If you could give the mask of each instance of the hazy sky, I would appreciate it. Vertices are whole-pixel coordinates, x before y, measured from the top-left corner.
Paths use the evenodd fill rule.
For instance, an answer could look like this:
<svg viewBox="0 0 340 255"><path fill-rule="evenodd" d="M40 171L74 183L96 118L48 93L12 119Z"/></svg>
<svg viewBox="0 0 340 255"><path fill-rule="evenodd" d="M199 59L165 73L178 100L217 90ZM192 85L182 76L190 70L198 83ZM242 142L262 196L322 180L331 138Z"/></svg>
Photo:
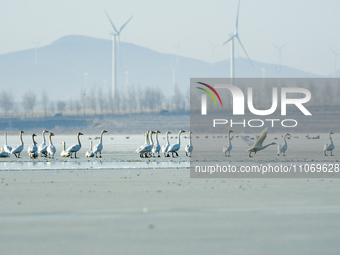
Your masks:
<svg viewBox="0 0 340 255"><path fill-rule="evenodd" d="M42 41L41 46L49 44L63 36L73 34L84 35L98 38L111 39L110 33L112 30L104 11L109 13L116 27L120 27L131 15L136 15L121 33L121 40L132 43L165 53L176 53L176 46L179 41L179 55L213 62L213 47L210 43L220 45L215 48L215 61L229 59L230 53L230 45L220 46L234 31L237 8L237 0L170 0L98 0L94 1L82 0L60 0L56 1L44 0L1 0L0 15L1 19L0 32L0 54L12 52L36 47L32 41ZM239 36L252 60L272 63L277 63L278 53L272 44L280 45L288 42L282 51L282 64L323 75L331 73L333 69L334 58L330 47L340 54L340 0L241 0L239 26ZM236 56L245 57L244 53L237 46ZM340 70L340 57L337 63Z"/></svg>

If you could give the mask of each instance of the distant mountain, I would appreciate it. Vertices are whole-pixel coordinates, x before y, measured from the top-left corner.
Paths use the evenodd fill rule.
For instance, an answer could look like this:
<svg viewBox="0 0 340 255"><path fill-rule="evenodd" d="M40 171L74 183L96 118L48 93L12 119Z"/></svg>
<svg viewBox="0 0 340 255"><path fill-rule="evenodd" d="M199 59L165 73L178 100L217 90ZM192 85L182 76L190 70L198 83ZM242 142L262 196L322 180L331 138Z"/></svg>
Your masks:
<svg viewBox="0 0 340 255"><path fill-rule="evenodd" d="M65 100L79 98L81 91L85 86L85 78L84 73L88 73L87 78L88 89L105 86L104 80L106 80L107 88L111 88L111 75L112 41L76 35L69 35L61 38L51 44L38 49L38 63L34 64L35 48L7 54L0 55L0 91L7 88L11 90L16 100L20 100L22 95L29 90L35 91L40 99L43 88L47 91L51 100L61 99ZM124 71L128 71L128 79L130 86L134 83L134 89L138 90L148 86L161 88L165 95L172 95L172 69L176 68L175 81L183 92L187 92L189 88L189 81L191 77L229 77L229 60L218 62L214 64L195 59L178 56L178 66L176 67L176 56L172 54L164 54L134 44L121 42L121 53L117 62L118 68L118 93L125 90L126 78ZM235 77L263 77L261 68L265 68L265 77L280 77L284 78L291 77L321 77L316 75L282 65L282 71L278 73L276 64L269 64L253 61L254 67L252 67L246 58L236 58L235 63Z"/></svg>

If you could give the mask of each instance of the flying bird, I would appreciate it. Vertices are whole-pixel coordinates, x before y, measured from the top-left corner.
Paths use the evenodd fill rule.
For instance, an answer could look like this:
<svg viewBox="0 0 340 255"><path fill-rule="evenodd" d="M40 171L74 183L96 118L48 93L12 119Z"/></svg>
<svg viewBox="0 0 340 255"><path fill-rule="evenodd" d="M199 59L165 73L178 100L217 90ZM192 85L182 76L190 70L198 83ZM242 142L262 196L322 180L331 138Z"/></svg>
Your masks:
<svg viewBox="0 0 340 255"><path fill-rule="evenodd" d="M254 143L250 140L243 136L241 136L242 140L246 142L249 146L252 146L246 151L249 151L249 157L252 157L251 154L253 151L256 155L257 152L266 148L271 145L275 145L277 143L273 142L264 146L262 145L267 136L267 128L265 128L261 133L258 139Z"/></svg>

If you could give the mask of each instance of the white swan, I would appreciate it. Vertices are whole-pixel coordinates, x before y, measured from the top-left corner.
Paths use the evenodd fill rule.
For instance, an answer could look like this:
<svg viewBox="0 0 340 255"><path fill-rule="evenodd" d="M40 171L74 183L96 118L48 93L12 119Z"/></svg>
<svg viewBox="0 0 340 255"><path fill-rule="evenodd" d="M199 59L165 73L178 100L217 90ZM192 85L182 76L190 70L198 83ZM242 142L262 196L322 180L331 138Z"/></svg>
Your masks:
<svg viewBox="0 0 340 255"><path fill-rule="evenodd" d="M100 135L100 142L96 145L94 146L93 153L95 153L97 159L97 154L99 151L100 155L99 157L102 158L101 153L101 152L103 148L102 140L103 134L107 132L106 130L102 130L101 134Z"/></svg>
<svg viewBox="0 0 340 255"><path fill-rule="evenodd" d="M139 147L137 148L135 152L137 153L141 153L140 154L141 159L143 157L143 153L145 152L143 152L145 147L149 145L149 143L148 136L150 131L148 129L147 132L144 134L145 138L145 143Z"/></svg>
<svg viewBox="0 0 340 255"><path fill-rule="evenodd" d="M63 148L63 149L60 155L62 157L70 157L71 156L70 152L69 152L65 150L66 145L65 141L62 142Z"/></svg>
<svg viewBox="0 0 340 255"><path fill-rule="evenodd" d="M5 139L5 143L3 149L4 147L4 151L10 154L12 149L12 147L8 146L7 143L7 133L4 133Z"/></svg>
<svg viewBox="0 0 340 255"><path fill-rule="evenodd" d="M38 156L37 149L38 151L36 140L35 142L34 137L37 135L33 134L32 137L32 142L33 144L29 146L27 151L29 155L30 158L37 158Z"/></svg>
<svg viewBox="0 0 340 255"><path fill-rule="evenodd" d="M153 146L152 151L154 157L155 157L155 153L158 153L158 157L160 157L160 149L161 149L158 139L158 133L162 133L158 130L155 132L156 136L155 134L156 138L156 142Z"/></svg>
<svg viewBox="0 0 340 255"><path fill-rule="evenodd" d="M271 145L275 145L277 143L273 142L269 144L264 146L262 145L265 139L266 139L267 133L267 128L265 128L261 133L258 139L254 143L250 140L243 136L241 136L242 139L250 146L252 146L246 151L249 151L249 157L253 157L251 156L251 152L258 153L256 152L264 149Z"/></svg>
<svg viewBox="0 0 340 255"><path fill-rule="evenodd" d="M187 156L191 157L191 155L193 150L193 146L191 142L191 136L192 132L190 130L189 132L189 144L185 146L186 157Z"/></svg>
<svg viewBox="0 0 340 255"><path fill-rule="evenodd" d="M278 145L278 157L282 152L284 157L285 155L285 153L288 147L288 145L286 139L287 136L291 137L292 136L288 133L286 133L283 138L284 144Z"/></svg>
<svg viewBox="0 0 340 255"><path fill-rule="evenodd" d="M168 152L171 152L172 153L172 157L174 157L174 152L178 158L178 154L177 152L180 148L180 134L185 132L184 130L180 130L178 135L178 139L176 144L170 145L169 150L168 148Z"/></svg>
<svg viewBox="0 0 340 255"><path fill-rule="evenodd" d="M71 146L67 149L67 153L68 151L71 155L71 159L72 157L72 153L74 153L75 154L75 158L77 158L76 155L77 152L81 149L81 145L79 137L80 135L84 135L80 132L78 132L77 137L77 144Z"/></svg>
<svg viewBox="0 0 340 255"><path fill-rule="evenodd" d="M1 148L0 153L0 157L8 157L11 155L9 153L4 150L4 148Z"/></svg>
<svg viewBox="0 0 340 255"><path fill-rule="evenodd" d="M45 138L45 133L46 133L50 132L46 130L43 130L42 135L42 142L39 146L38 149L38 153L42 154L40 155L43 156L47 157L47 146Z"/></svg>
<svg viewBox="0 0 340 255"><path fill-rule="evenodd" d="M332 151L331 152L330 156L333 156L332 152L335 148L334 144L332 140L331 135L334 134L332 131L329 134L329 138L330 142L328 145L328 143L324 145L324 152L325 156L328 156L326 152L328 151Z"/></svg>
<svg viewBox="0 0 340 255"><path fill-rule="evenodd" d="M20 158L20 154L24 148L24 144L22 139L22 135L24 132L25 131L20 131L20 138L21 144L12 149L11 154L13 154L18 158Z"/></svg>
<svg viewBox="0 0 340 255"><path fill-rule="evenodd" d="M145 134L145 144L139 147L136 151L136 153L140 153L140 157L143 158L143 155L147 158L151 156L149 154L153 147L153 145L152 134L156 132L148 130Z"/></svg>
<svg viewBox="0 0 340 255"><path fill-rule="evenodd" d="M172 133L168 131L166 133L166 144L162 146L162 152L163 152L165 157L170 157L168 153L168 150L170 146L169 139L168 135ZM167 152L167 156L166 154Z"/></svg>
<svg viewBox="0 0 340 255"><path fill-rule="evenodd" d="M52 136L54 136L54 133L50 132L52 133L49 133L49 144L47 148L47 152L50 158L52 157L53 159L56 152L56 149L52 142Z"/></svg>
<svg viewBox="0 0 340 255"><path fill-rule="evenodd" d="M94 157L95 155L95 154L92 150L92 141L90 141L90 150L85 153L85 156L88 157Z"/></svg>
<svg viewBox="0 0 340 255"><path fill-rule="evenodd" d="M230 153L232 149L232 147L230 133L234 131L230 130L228 132L228 146L224 146L223 149L223 153L224 151L225 156L227 156L227 151L228 153L228 157L230 157Z"/></svg>

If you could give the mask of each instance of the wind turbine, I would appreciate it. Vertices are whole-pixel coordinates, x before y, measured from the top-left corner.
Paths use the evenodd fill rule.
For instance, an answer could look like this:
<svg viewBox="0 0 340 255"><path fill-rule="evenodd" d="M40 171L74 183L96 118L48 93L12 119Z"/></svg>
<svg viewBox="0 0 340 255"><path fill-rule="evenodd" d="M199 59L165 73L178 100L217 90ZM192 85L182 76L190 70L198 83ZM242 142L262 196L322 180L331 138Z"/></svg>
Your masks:
<svg viewBox="0 0 340 255"><path fill-rule="evenodd" d="M334 59L334 72L333 77L335 77L336 71L336 58L339 54L340 56L340 53L335 53L335 52L331 46L332 53L333 51Z"/></svg>
<svg viewBox="0 0 340 255"><path fill-rule="evenodd" d="M174 67L172 70L172 81L173 93L173 97L175 94L175 73L176 69Z"/></svg>
<svg viewBox="0 0 340 255"><path fill-rule="evenodd" d="M284 44L280 47L279 47L274 44L273 45L274 47L278 49L279 54L278 55L278 72L282 71L281 70L281 51L283 47L287 44L287 42Z"/></svg>
<svg viewBox="0 0 340 255"><path fill-rule="evenodd" d="M179 41L178 41L176 46L173 48L176 48L176 68L178 65L178 58L180 46L179 45Z"/></svg>
<svg viewBox="0 0 340 255"><path fill-rule="evenodd" d="M106 14L114 31L112 34L112 98L113 100L116 92L117 77L116 66L116 52L117 40L118 42L118 47L120 47L120 34L123 29L127 24L133 17L133 15L127 20L119 30L117 30L107 12L105 11Z"/></svg>
<svg viewBox="0 0 340 255"><path fill-rule="evenodd" d="M212 47L213 47L212 51L212 55L213 65L215 64L215 47L219 46L219 44L213 44L210 42L209 42Z"/></svg>
<svg viewBox="0 0 340 255"><path fill-rule="evenodd" d="M251 65L253 66L253 64L248 55L239 37L238 28L239 9L240 7L240 0L239 0L238 4L238 8L236 20L235 31L234 35L231 36L223 45L228 44L226 43L231 42L231 47L230 66L230 79L232 85L233 83L233 78L235 77L234 60L234 40L237 39L247 57Z"/></svg>
<svg viewBox="0 0 340 255"><path fill-rule="evenodd" d="M37 42L32 40L32 41L35 45L35 64L37 64L37 52L38 46L41 42L42 41Z"/></svg>

